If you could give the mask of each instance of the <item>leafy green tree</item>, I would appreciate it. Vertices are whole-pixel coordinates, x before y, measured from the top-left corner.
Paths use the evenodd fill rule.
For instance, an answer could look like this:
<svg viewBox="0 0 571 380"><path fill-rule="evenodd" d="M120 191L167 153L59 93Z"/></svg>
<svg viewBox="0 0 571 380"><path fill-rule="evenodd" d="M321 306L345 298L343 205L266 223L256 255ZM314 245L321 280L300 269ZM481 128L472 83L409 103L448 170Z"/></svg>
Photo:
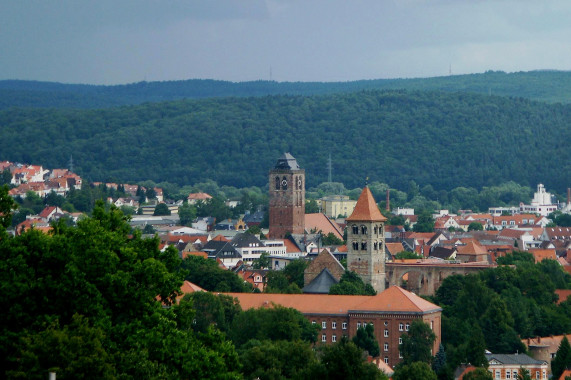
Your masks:
<svg viewBox="0 0 571 380"><path fill-rule="evenodd" d="M291 341L282 340L274 341L264 340L266 341L252 340L247 342L240 350L240 361L243 365L242 373L249 379L282 379L303 378L302 374L304 373L305 369L315 365L317 360L310 343L301 340Z"/></svg>
<svg viewBox="0 0 571 380"><path fill-rule="evenodd" d="M0 186L5 186L3 185L9 186L11 182L12 179L12 175L8 169L6 169L0 172Z"/></svg>
<svg viewBox="0 0 571 380"><path fill-rule="evenodd" d="M477 222L471 222L468 227L468 231L481 231L483 230L483 226L481 223Z"/></svg>
<svg viewBox="0 0 571 380"><path fill-rule="evenodd" d="M301 258L292 261L282 270L284 274L287 278L290 283L294 283L301 289L304 285L304 271L310 263L306 260Z"/></svg>
<svg viewBox="0 0 571 380"><path fill-rule="evenodd" d="M152 224L146 224L143 229L143 234L155 234L156 232L156 231Z"/></svg>
<svg viewBox="0 0 571 380"><path fill-rule="evenodd" d="M164 203L159 203L155 208L153 215L156 216L162 216L171 215L171 212L167 205Z"/></svg>
<svg viewBox="0 0 571 380"><path fill-rule="evenodd" d="M402 363L406 365L416 362L422 362L430 364L432 360L432 346L436 338L436 336L428 324L425 323L421 320L414 320L411 324L408 332L402 335L402 342L399 346L400 353L403 357Z"/></svg>
<svg viewBox="0 0 571 380"><path fill-rule="evenodd" d="M486 344L484 336L481 330L474 320L472 324L473 326L469 339L467 343L466 352L466 358L467 362L477 367L488 368L489 363L485 355L486 348Z"/></svg>
<svg viewBox="0 0 571 380"><path fill-rule="evenodd" d="M496 261L499 265L516 265L525 262L530 263L534 263L535 261L534 255L528 252L520 251L515 250L512 253L502 257L498 257Z"/></svg>
<svg viewBox="0 0 571 380"><path fill-rule="evenodd" d="M259 258L254 260L253 264L253 268L256 269L268 269L270 266L271 260L270 262L269 253L265 252L262 252Z"/></svg>
<svg viewBox="0 0 571 380"><path fill-rule="evenodd" d="M7 228L11 225L12 221L12 213L18 206L11 196L9 196L9 187L3 184L0 188L0 227Z"/></svg>
<svg viewBox="0 0 571 380"><path fill-rule="evenodd" d="M394 259L422 259L425 258L421 255L414 253L416 252L404 251L400 251L402 252L398 252L394 257Z"/></svg>
<svg viewBox="0 0 571 380"><path fill-rule="evenodd" d="M339 283L334 285L330 288L329 294L350 295L376 295L376 291L372 287L370 284L365 284L359 276L355 272L349 271L345 271L341 278Z"/></svg>
<svg viewBox="0 0 571 380"><path fill-rule="evenodd" d="M291 281L290 279L283 270L279 271L269 271L266 276L267 280L267 284L264 291L267 293L297 294L301 294L302 292L300 287L296 283Z"/></svg>
<svg viewBox="0 0 571 380"><path fill-rule="evenodd" d="M314 213L318 213L320 212L319 207L316 201L317 200L311 199L305 203L305 213L308 214Z"/></svg>
<svg viewBox="0 0 571 380"><path fill-rule="evenodd" d="M435 222L432 216L429 211L425 211L418 215L417 221L414 225L413 227L413 231L418 232L434 232L434 226Z"/></svg>
<svg viewBox="0 0 571 380"><path fill-rule="evenodd" d="M438 352L436 354L432 363L432 368L437 375L440 371L445 369L446 367L446 353L444 347L442 343L440 343Z"/></svg>
<svg viewBox="0 0 571 380"><path fill-rule="evenodd" d="M250 340L255 339L259 341L269 340L273 341L284 340L291 341L302 340L311 343L316 341L320 326L312 324L297 310L276 305L276 306L269 308L249 309L244 312L237 315L234 319L230 330L229 335L236 346L240 348Z"/></svg>
<svg viewBox="0 0 571 380"><path fill-rule="evenodd" d="M493 380L493 377L491 373L487 369L483 368L476 368L476 369L470 372L463 376L463 380Z"/></svg>
<svg viewBox="0 0 571 380"><path fill-rule="evenodd" d="M374 364L366 362L362 350L344 336L338 343L331 345L323 345L319 347L318 358L320 359L318 363L308 369L308 371L304 374L304 378L335 379L346 379L350 380L364 379L387 380L387 376L376 368Z"/></svg>
<svg viewBox="0 0 571 380"><path fill-rule="evenodd" d="M199 332L206 333L211 325L222 331L227 333L235 317L242 311L238 301L234 298L227 295L210 293L211 292L194 292L184 296L181 302L190 302L195 311L195 315L192 326L195 331Z"/></svg>
<svg viewBox="0 0 571 380"><path fill-rule="evenodd" d="M431 368L430 365L423 361L417 361L409 364L405 364L399 365L395 368L395 371L392 377L393 380L436 380L437 376Z"/></svg>
<svg viewBox="0 0 571 380"><path fill-rule="evenodd" d="M551 366L553 378L558 379L565 370L566 369L571 367L571 347L569 341L565 335L560 344L555 357L551 362Z"/></svg>
<svg viewBox="0 0 571 380"><path fill-rule="evenodd" d="M325 235L321 235L322 243L324 246L335 245L340 246L338 245L343 245L343 240L339 239L333 232L329 232L329 233Z"/></svg>
<svg viewBox="0 0 571 380"><path fill-rule="evenodd" d="M190 226L192 222L196 219L196 209L194 206L190 205L187 203L183 203L179 208L178 213L180 220L180 224L184 226Z"/></svg>
<svg viewBox="0 0 571 380"><path fill-rule="evenodd" d="M358 328L355 336L353 337L352 342L356 345L361 348L373 357L378 357L380 353L380 348L374 333L374 328L373 324L367 324L366 327L362 327Z"/></svg>
<svg viewBox="0 0 571 380"><path fill-rule="evenodd" d="M518 372L517 380L532 380L532 378L529 370L522 367L521 366Z"/></svg>
<svg viewBox="0 0 571 380"><path fill-rule="evenodd" d="M188 272L186 279L208 291L223 292L244 292L251 291L251 286L245 284L243 280L233 272L220 268L215 260L211 260L196 256L189 256L183 260L182 268Z"/></svg>

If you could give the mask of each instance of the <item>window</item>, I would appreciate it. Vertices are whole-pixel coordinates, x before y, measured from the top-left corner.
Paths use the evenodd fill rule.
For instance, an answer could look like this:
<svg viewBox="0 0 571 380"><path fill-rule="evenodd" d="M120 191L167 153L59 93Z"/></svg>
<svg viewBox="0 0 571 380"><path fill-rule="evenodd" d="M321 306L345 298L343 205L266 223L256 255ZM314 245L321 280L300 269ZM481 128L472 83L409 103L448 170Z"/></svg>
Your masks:
<svg viewBox="0 0 571 380"><path fill-rule="evenodd" d="M336 342L336 335L332 335L332 342Z"/></svg>
<svg viewBox="0 0 571 380"><path fill-rule="evenodd" d="M543 369L542 374L543 379L546 379L546 370L544 370Z"/></svg>
<svg viewBox="0 0 571 380"><path fill-rule="evenodd" d="M312 324L315 325L316 323L315 319L314 321L313 319Z"/></svg>
<svg viewBox="0 0 571 380"><path fill-rule="evenodd" d="M399 337L399 345L403 343L402 338L403 337Z"/></svg>
<svg viewBox="0 0 571 380"><path fill-rule="evenodd" d="M326 329L327 327L327 322L326 321L322 321L322 329Z"/></svg>
<svg viewBox="0 0 571 380"><path fill-rule="evenodd" d="M388 343L384 343L384 351L388 351L389 347Z"/></svg>
<svg viewBox="0 0 571 380"><path fill-rule="evenodd" d="M506 379L511 379L511 374L509 370L507 370L506 373Z"/></svg>
<svg viewBox="0 0 571 380"><path fill-rule="evenodd" d="M368 234L367 233L367 227L363 225L362 227L361 225L361 233L364 235Z"/></svg>
<svg viewBox="0 0 571 380"><path fill-rule="evenodd" d="M354 250L358 250L359 249L359 245L358 242L354 242L352 243L353 247Z"/></svg>
<svg viewBox="0 0 571 380"><path fill-rule="evenodd" d="M357 235L359 231L358 230L358 226L354 225L352 227L353 234Z"/></svg>
<svg viewBox="0 0 571 380"><path fill-rule="evenodd" d="M347 324L348 323L344 322L342 324L342 329L345 330L347 329Z"/></svg>
<svg viewBox="0 0 571 380"><path fill-rule="evenodd" d="M367 244L366 242L362 242L361 245L361 250L367 250Z"/></svg>
<svg viewBox="0 0 571 380"><path fill-rule="evenodd" d="M336 329L336 322L332 322L332 329Z"/></svg>
<svg viewBox="0 0 571 380"><path fill-rule="evenodd" d="M496 370L495 373L495 377L496 379L500 379L501 378L501 374L500 370Z"/></svg>
<svg viewBox="0 0 571 380"><path fill-rule="evenodd" d="M540 372L538 371L536 371L536 379L540 379Z"/></svg>
<svg viewBox="0 0 571 380"><path fill-rule="evenodd" d="M402 359L403 357L401 352L399 350L399 358Z"/></svg>
<svg viewBox="0 0 571 380"><path fill-rule="evenodd" d="M384 326L388 326L388 321L385 321L384 324Z"/></svg>
<svg viewBox="0 0 571 380"><path fill-rule="evenodd" d="M389 331L388 329L384 329L384 337L389 337Z"/></svg>
<svg viewBox="0 0 571 380"><path fill-rule="evenodd" d="M404 327L403 323L399 323L399 331L403 331L403 325Z"/></svg>
<svg viewBox="0 0 571 380"><path fill-rule="evenodd" d="M516 370L514 370L513 373L513 378L516 379L517 379L518 375L518 371Z"/></svg>
<svg viewBox="0 0 571 380"><path fill-rule="evenodd" d="M327 341L326 334L322 334L322 342L326 342Z"/></svg>
<svg viewBox="0 0 571 380"><path fill-rule="evenodd" d="M389 362L389 359L386 355L384 358L385 365L386 364L390 363Z"/></svg>
<svg viewBox="0 0 571 380"><path fill-rule="evenodd" d="M363 328L366 328L367 324L365 321L363 324Z"/></svg>
<svg viewBox="0 0 571 380"><path fill-rule="evenodd" d="M405 327L405 331L409 331L410 325L409 323L406 323Z"/></svg>
<svg viewBox="0 0 571 380"><path fill-rule="evenodd" d="M357 329L361 327L361 323L359 321L357 324Z"/></svg>
<svg viewBox="0 0 571 380"><path fill-rule="evenodd" d="M378 248L378 243L376 242L374 242L374 250L377 250Z"/></svg>

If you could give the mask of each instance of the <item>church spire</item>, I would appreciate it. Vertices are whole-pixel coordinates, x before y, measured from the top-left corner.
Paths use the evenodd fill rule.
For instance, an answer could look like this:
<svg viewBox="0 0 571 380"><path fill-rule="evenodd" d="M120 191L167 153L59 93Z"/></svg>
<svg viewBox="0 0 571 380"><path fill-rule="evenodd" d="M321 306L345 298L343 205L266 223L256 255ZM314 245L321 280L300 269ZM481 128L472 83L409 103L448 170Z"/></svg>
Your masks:
<svg viewBox="0 0 571 380"><path fill-rule="evenodd" d="M371 192L367 185L365 187L360 196L352 213L345 221L374 221L378 222L383 221L387 221L387 218L383 216L379 210Z"/></svg>

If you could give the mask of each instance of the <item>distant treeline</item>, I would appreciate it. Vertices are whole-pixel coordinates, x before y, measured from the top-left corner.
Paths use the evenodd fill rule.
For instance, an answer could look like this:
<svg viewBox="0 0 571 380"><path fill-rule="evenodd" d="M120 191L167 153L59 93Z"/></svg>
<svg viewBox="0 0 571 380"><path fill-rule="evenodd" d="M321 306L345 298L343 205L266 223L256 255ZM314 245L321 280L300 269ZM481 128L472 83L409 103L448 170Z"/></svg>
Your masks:
<svg viewBox="0 0 571 380"><path fill-rule="evenodd" d="M39 163L51 168L64 167L73 155L74 170L88 180L163 181L186 185L211 179L219 184L239 187L266 186L269 170L283 152L291 152L306 171L308 189L328 180L327 160L330 154L333 162L333 181L342 183L349 189L363 186L367 177L397 189L408 189L412 180L421 188L429 184L436 190L448 190L462 186L478 189L511 181L533 188L541 181L551 191L563 193L568 186L571 170L571 128L571 106L534 102L526 99L459 93L400 91L364 91L356 93L318 96L272 96L241 98L218 98L157 103L97 110L14 109L0 111L0 151L4 160Z"/></svg>
<svg viewBox="0 0 571 380"><path fill-rule="evenodd" d="M355 92L365 90L393 90L398 89L452 92L464 92L524 98L551 103L571 103L571 72L555 71L539 71L510 73L489 71L481 74L455 75L429 78L364 80L347 82L281 82L267 81L233 82L213 80L188 80L157 82L142 82L130 84L109 86L95 85L67 84L48 82L9 80L0 81L0 110L12 107L51 108L104 108L150 102L218 97L244 97L274 95L318 95Z"/></svg>

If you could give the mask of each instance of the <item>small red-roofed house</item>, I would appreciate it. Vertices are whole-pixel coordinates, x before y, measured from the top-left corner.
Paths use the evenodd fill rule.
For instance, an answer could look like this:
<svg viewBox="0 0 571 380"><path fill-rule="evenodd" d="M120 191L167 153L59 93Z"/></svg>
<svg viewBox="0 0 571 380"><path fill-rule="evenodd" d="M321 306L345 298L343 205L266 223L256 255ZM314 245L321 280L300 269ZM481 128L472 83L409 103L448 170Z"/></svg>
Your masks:
<svg viewBox="0 0 571 380"><path fill-rule="evenodd" d="M532 254L533 254L536 263L538 263L546 259L557 260L556 252L555 249L540 249L536 248L538 249L529 249L528 252Z"/></svg>
<svg viewBox="0 0 571 380"><path fill-rule="evenodd" d="M204 202L212 198L212 196L206 193L200 192L198 193L192 193L188 195L187 199L188 203L192 205L197 203L198 201L202 201Z"/></svg>
<svg viewBox="0 0 571 380"><path fill-rule="evenodd" d="M49 206L45 208L38 215L40 218L46 222L49 222L56 219L64 215L64 211L58 207L54 206Z"/></svg>

